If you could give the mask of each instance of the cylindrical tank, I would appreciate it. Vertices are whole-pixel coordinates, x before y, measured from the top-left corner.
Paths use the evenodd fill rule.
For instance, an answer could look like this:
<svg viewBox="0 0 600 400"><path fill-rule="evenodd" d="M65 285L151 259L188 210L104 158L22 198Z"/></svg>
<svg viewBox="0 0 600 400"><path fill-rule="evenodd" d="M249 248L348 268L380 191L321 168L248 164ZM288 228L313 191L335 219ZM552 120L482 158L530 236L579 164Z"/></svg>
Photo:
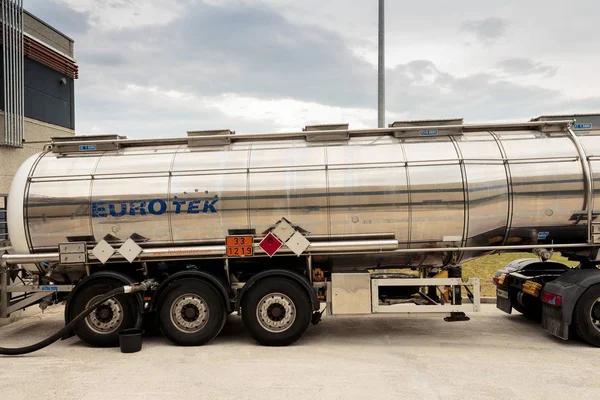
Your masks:
<svg viewBox="0 0 600 400"><path fill-rule="evenodd" d="M257 235L265 233L283 216L312 235L394 234L402 249L424 249L420 252L378 256L378 265L437 266L450 262L446 253L427 253L427 248L555 243L583 243L587 242L586 175L576 143L579 139L565 130L472 130L450 135L397 137L392 131L366 135L352 135L346 140L309 141L302 138L241 140L218 146L191 146L184 142L137 146L133 145L113 150L97 151L95 146L79 146L81 150L63 153L50 151L34 156L24 163L14 179L8 202L9 227L14 250L24 254L56 250L58 244L71 241L86 241L91 244L107 239L124 241L132 235L146 245L175 246L179 244L223 239L231 230L254 229ZM600 142L592 133L581 140L588 156L600 149ZM460 253L457 262L485 253L469 251ZM343 256L336 261L342 266L346 261Z"/></svg>

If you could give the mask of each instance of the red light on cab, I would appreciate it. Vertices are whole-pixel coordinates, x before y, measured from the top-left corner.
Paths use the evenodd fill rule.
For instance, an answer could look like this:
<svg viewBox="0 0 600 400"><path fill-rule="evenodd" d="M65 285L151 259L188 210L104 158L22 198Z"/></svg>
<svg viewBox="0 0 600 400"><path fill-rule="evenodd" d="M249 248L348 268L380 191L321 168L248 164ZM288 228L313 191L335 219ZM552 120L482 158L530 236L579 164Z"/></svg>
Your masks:
<svg viewBox="0 0 600 400"><path fill-rule="evenodd" d="M543 292L542 295L541 299L543 303L557 307L561 307L562 305L562 297L559 295L554 294L549 292Z"/></svg>

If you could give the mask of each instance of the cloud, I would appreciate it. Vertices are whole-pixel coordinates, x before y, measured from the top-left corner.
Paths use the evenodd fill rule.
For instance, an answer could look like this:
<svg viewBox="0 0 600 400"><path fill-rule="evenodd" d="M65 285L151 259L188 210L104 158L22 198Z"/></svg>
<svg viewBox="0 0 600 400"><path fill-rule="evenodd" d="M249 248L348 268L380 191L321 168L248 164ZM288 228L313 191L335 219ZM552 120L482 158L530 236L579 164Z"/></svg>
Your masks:
<svg viewBox="0 0 600 400"><path fill-rule="evenodd" d="M33 7L35 15L43 19L43 20L57 29L64 32L69 36L81 34L88 32L90 28L90 11L80 12L70 8L68 4L61 0L45 0L43 1L34 1ZM25 9L29 10L29 2L25 2Z"/></svg>
<svg viewBox="0 0 600 400"><path fill-rule="evenodd" d="M365 44L370 40L366 32L372 32L376 40L376 9L372 7L372 17L348 19L335 12L339 3L328 6L326 14L317 2L303 4L300 10L285 2L249 0L223 1L119 0L115 3L89 0L67 0L90 21L92 27L76 35L69 27L56 26L75 38L75 51L80 68L80 77L76 84L76 124L78 133L119 133L134 137L182 136L187 130L231 128L239 133L296 130L307 124L347 122L354 128L377 126L377 67L364 59L351 47L357 43L347 32L360 32ZM397 119L407 119L464 117L466 121L524 119L544 113L557 113L576 108L584 112L600 105L600 98L551 86L566 70L567 59L528 58L529 44L509 40L507 16L484 8L463 15L462 32L473 36L486 47L477 46L465 47L461 39L446 34L457 26L440 11L434 18L437 22L423 33L417 29L422 23L412 18L406 32L399 31L405 24L389 24L388 56L399 55L387 69L387 122ZM31 0L39 17L52 23L53 13L46 15L45 0ZM511 35L527 26L510 16ZM388 14L388 21L394 21L394 14ZM523 45L520 51L515 51L516 44ZM543 78L556 74L551 80Z"/></svg>
<svg viewBox="0 0 600 400"><path fill-rule="evenodd" d="M185 135L186 130L230 128L240 133L300 130L303 125L321 123L348 122L352 128L375 127L377 114L374 103L366 103L358 107L336 106L290 98L264 98L232 92L206 94L161 86L130 84L119 87L116 83L105 85L99 81L92 86L87 86L78 92L78 98L86 105L78 108L78 131L93 133L117 133L135 137L160 137ZM467 122L509 120L523 120L545 113L556 113L576 108L583 111L591 110L600 104L600 97L575 102L565 98L560 91L514 83L495 73L477 73L459 77L442 70L430 60L415 60L388 70L387 107L387 122L406 119L433 119L463 117Z"/></svg>
<svg viewBox="0 0 600 400"><path fill-rule="evenodd" d="M389 109L397 113L404 112L412 118L426 118L431 119L463 117L468 121L480 120L500 120L524 118L540 113L561 101L560 92L535 86L529 86L511 82L499 75L491 73L477 73L459 77L440 70L433 62L426 60L416 60L396 67L388 73L387 105Z"/></svg>
<svg viewBox="0 0 600 400"><path fill-rule="evenodd" d="M496 64L496 68L503 73L509 75L541 75L545 77L551 77L555 75L558 69L557 67L548 65L525 58L516 57L502 60Z"/></svg>
<svg viewBox="0 0 600 400"><path fill-rule="evenodd" d="M471 20L463 22L461 28L465 31L474 34L476 39L484 43L489 44L504 36L506 33L508 25L508 21L505 19L495 17L491 17L480 20Z"/></svg>
<svg viewBox="0 0 600 400"><path fill-rule="evenodd" d="M317 103L288 99L269 100L229 93L212 96L205 96L191 92L186 92L134 85L127 85L121 88L105 87L99 85L90 89L86 89L79 95L86 99L87 108L78 110L78 118L84 120L83 125L79 124L78 131L99 134L125 134L130 137L156 137L183 136L187 130L222 129L232 129L239 133L255 133L279 131L299 131L305 125L327 122L350 122L353 128L364 128L371 127L375 124L376 112L374 108L354 108L327 106Z"/></svg>
<svg viewBox="0 0 600 400"><path fill-rule="evenodd" d="M87 50L82 50L84 51L79 52L78 56L85 60L86 63L94 64L100 66L120 66L126 63L127 61L125 56L117 52L91 52Z"/></svg>
<svg viewBox="0 0 600 400"><path fill-rule="evenodd" d="M200 93L209 95L230 92L261 98L295 98L301 100L351 106L363 104L368 99L374 102L376 97L376 72L372 65L355 57L339 36L319 28L308 29L295 25L267 7L241 4L235 7L221 7L195 2L180 18L162 26L148 26L111 32L104 36L103 48L118 48L131 55L128 69L123 68L123 78L142 86L156 86ZM94 64L94 60L81 57L79 62Z"/></svg>

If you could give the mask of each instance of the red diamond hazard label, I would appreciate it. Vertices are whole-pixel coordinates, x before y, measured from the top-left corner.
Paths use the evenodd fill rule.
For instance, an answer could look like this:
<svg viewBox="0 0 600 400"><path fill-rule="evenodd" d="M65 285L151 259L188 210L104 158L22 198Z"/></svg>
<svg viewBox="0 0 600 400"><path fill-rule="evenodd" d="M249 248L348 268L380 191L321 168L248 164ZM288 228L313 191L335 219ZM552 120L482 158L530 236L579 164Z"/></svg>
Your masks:
<svg viewBox="0 0 600 400"><path fill-rule="evenodd" d="M283 244L278 238L271 233L270 233L259 243L259 247L261 247L271 258Z"/></svg>

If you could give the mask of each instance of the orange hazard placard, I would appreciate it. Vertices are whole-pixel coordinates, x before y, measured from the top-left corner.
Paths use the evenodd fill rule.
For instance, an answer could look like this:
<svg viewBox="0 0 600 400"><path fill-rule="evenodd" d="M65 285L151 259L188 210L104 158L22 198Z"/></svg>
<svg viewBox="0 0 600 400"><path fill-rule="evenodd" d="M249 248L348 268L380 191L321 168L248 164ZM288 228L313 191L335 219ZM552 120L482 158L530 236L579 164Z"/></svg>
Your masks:
<svg viewBox="0 0 600 400"><path fill-rule="evenodd" d="M226 253L228 257L244 257L253 255L253 236L226 236Z"/></svg>

